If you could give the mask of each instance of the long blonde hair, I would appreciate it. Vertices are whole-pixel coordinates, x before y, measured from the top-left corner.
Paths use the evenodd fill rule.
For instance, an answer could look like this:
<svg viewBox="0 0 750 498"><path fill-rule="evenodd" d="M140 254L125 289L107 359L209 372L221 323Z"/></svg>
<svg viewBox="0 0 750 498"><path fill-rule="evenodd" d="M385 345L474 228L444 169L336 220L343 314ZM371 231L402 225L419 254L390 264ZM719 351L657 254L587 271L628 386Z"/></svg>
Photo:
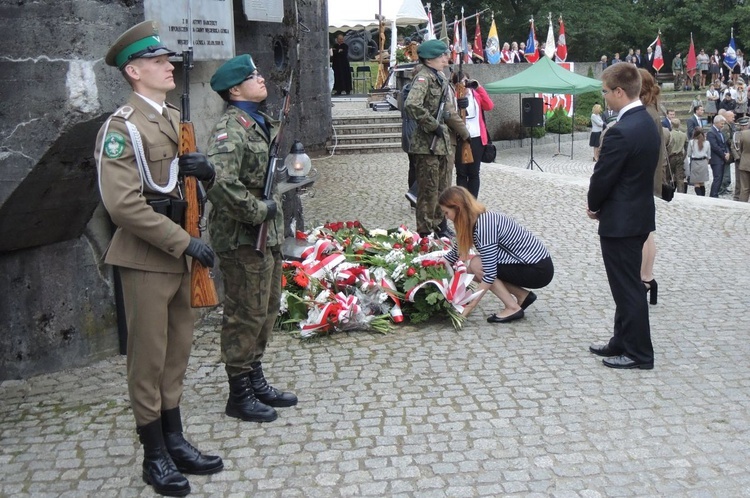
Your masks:
<svg viewBox="0 0 750 498"><path fill-rule="evenodd" d="M456 238L459 256L462 259L466 259L473 244L473 230L479 215L486 212L486 207L477 201L471 193L466 188L457 186L452 186L443 191L438 200L441 207L453 209L456 213L453 222L456 232Z"/></svg>

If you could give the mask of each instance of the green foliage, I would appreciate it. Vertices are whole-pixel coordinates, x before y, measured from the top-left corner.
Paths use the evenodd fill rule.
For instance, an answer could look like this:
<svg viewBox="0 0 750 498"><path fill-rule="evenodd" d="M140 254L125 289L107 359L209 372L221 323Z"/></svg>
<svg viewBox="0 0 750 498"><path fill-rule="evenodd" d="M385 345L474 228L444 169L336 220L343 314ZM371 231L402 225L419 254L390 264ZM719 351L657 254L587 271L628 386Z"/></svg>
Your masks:
<svg viewBox="0 0 750 498"><path fill-rule="evenodd" d="M600 91L594 91L574 96L574 111L576 118L580 117L585 118L586 123L588 124L593 106L598 103L604 107L603 98ZM589 68L587 76L592 78L594 77L593 70L590 66Z"/></svg>
<svg viewBox="0 0 750 498"><path fill-rule="evenodd" d="M487 36L491 22L491 12L494 11L500 42L525 41L529 34L529 17L534 16L537 39L543 45L548 27L547 15L551 11L555 37L558 32L557 18L562 13L565 26L569 61L598 61L604 53L610 58L617 51L624 57L629 48L639 48L644 52L660 30L666 68L670 67L672 57L678 51L686 55L692 33L697 53L702 46L705 50L721 49L728 44L731 28L733 28L737 48L746 49L745 40L750 40L750 3L745 0L613 0L594 2L583 2L574 0L446 0L445 16L449 23L449 36L453 36L452 23L454 16L460 16L462 6L467 16L487 8L480 20L483 37ZM442 19L440 2L431 2L434 21L438 22ZM470 43L476 22L471 18L467 23Z"/></svg>
<svg viewBox="0 0 750 498"><path fill-rule="evenodd" d="M551 133L566 134L570 133L572 130L572 118L568 116L566 110L558 106L548 117L545 124L546 131Z"/></svg>
<svg viewBox="0 0 750 498"><path fill-rule="evenodd" d="M534 138L540 138L546 135L546 131L544 127L532 127L534 128L530 128L531 132L531 136Z"/></svg>

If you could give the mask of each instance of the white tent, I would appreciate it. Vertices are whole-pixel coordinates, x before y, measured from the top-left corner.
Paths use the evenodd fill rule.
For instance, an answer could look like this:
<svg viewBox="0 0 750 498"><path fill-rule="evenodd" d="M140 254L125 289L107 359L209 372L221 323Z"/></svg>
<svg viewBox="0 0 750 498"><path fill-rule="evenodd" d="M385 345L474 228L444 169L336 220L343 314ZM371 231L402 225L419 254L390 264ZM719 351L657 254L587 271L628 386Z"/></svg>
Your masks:
<svg viewBox="0 0 750 498"><path fill-rule="evenodd" d="M382 4L382 14L385 18L386 26L394 22L399 26L423 24L427 22L427 14L421 0L328 0L328 18L329 32L344 31L348 29L366 29L379 27L376 17Z"/></svg>

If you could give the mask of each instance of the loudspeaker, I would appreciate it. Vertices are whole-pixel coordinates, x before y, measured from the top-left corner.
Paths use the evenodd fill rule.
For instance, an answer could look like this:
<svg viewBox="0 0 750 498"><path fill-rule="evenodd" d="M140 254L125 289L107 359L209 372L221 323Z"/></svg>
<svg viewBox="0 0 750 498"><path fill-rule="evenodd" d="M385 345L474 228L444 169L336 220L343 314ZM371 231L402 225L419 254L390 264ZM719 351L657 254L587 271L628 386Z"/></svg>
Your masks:
<svg viewBox="0 0 750 498"><path fill-rule="evenodd" d="M542 98L533 97L531 98L522 98L522 127L540 127L544 126L543 102Z"/></svg>

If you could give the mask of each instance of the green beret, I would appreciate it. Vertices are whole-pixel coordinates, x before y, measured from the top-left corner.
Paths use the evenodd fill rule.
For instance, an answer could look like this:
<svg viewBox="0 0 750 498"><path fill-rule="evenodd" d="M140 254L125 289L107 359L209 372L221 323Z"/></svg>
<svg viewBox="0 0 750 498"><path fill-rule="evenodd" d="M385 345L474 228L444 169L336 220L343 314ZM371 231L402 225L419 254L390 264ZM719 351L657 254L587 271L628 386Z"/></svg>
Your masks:
<svg viewBox="0 0 750 498"><path fill-rule="evenodd" d="M221 66L217 70L210 80L210 84L212 89L217 92L222 92L242 83L246 78L256 70L252 57L248 53L235 57L227 61Z"/></svg>
<svg viewBox="0 0 750 498"><path fill-rule="evenodd" d="M118 38L109 50L105 57L106 64L112 66L122 69L129 61L139 58L150 58L162 55L175 55L175 52L170 50L162 44L158 34L158 24L153 21L145 21L129 29Z"/></svg>
<svg viewBox="0 0 750 498"><path fill-rule="evenodd" d="M429 40L420 44L417 50L418 56L423 59L429 60L430 59L434 59L448 52L448 48L446 44L440 40L432 39L434 40Z"/></svg>

